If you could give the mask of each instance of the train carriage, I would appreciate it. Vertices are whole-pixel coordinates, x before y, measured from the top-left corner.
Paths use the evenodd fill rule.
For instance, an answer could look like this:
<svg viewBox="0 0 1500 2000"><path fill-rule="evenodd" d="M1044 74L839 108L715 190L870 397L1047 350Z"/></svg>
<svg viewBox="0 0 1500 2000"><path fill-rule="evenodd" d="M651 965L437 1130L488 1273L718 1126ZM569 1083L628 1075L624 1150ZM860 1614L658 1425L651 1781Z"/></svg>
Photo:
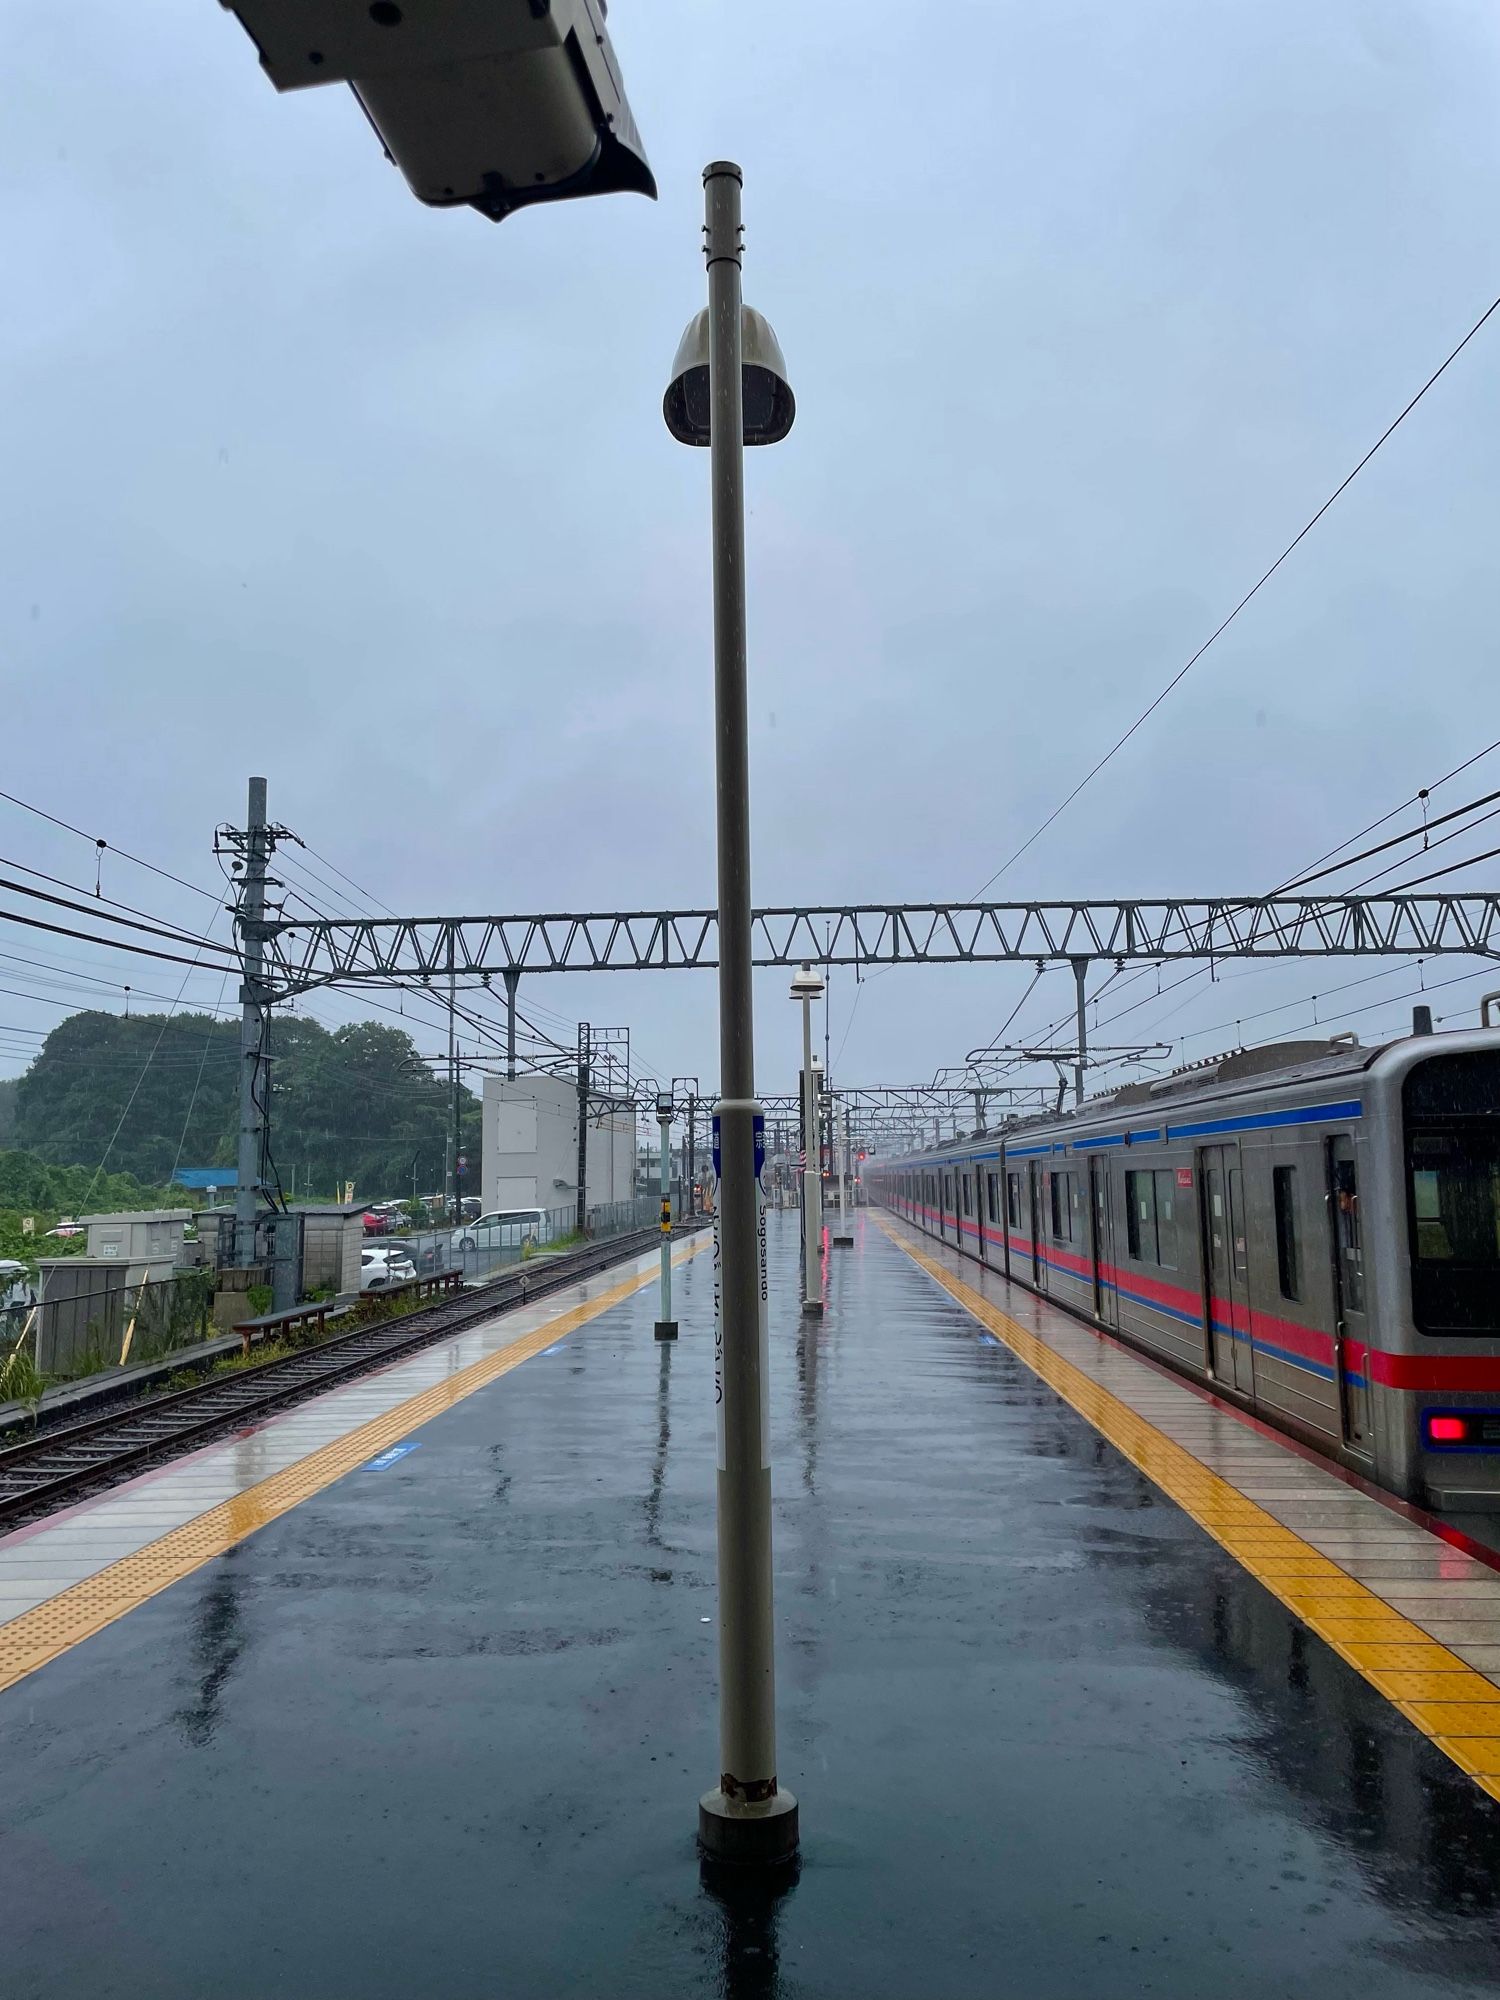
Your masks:
<svg viewBox="0 0 1500 2000"><path fill-rule="evenodd" d="M870 1194L923 1230L1223 1394L1405 1498L1441 1507L1500 1509L1500 1031L1481 1029L1361 1047L1349 1037L1240 1052L1088 1102L1073 1113L1030 1120L905 1158L868 1164Z"/></svg>

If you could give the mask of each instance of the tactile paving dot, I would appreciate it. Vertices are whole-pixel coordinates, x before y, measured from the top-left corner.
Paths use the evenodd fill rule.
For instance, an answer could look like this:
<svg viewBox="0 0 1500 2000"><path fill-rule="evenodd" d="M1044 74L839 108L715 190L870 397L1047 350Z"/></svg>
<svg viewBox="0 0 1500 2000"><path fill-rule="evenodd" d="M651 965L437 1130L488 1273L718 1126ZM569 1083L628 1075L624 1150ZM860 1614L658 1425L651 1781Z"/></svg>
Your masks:
<svg viewBox="0 0 1500 2000"><path fill-rule="evenodd" d="M544 1322L541 1326L302 1459L169 1532L147 1546L0 1625L0 1691L8 1687L163 1590L432 1419L655 1280L656 1267L631 1276L588 1303ZM704 1248L709 1238L701 1237L686 1250L684 1260Z"/></svg>
<svg viewBox="0 0 1500 2000"><path fill-rule="evenodd" d="M1500 1798L1500 1687L1481 1676L1363 1583L1346 1572L1076 1366L999 1309L926 1252L906 1230L882 1216L880 1226L920 1267L1205 1530L1243 1567L1389 1701L1388 1683L1393 1672L1440 1676L1462 1706L1463 1730L1442 1731L1429 1721L1430 1704L1399 1702L1400 1712L1485 1790ZM1288 1571L1312 1564L1319 1579L1311 1595L1305 1578ZM1461 1712L1448 1707L1445 1721Z"/></svg>

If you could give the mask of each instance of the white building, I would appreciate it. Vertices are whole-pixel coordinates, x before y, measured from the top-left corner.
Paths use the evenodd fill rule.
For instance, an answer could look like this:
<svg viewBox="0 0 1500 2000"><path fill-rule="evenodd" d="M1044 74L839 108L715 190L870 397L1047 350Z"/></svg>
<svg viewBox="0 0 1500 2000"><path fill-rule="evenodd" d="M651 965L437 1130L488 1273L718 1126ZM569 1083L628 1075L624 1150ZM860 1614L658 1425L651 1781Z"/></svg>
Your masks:
<svg viewBox="0 0 1500 2000"><path fill-rule="evenodd" d="M577 1181L578 1097L576 1083L570 1077L535 1074L509 1080L492 1074L484 1078L482 1104L481 1190L484 1212L513 1208L576 1209ZM635 1198L635 1106L591 1095L587 1134L587 1203L591 1209Z"/></svg>

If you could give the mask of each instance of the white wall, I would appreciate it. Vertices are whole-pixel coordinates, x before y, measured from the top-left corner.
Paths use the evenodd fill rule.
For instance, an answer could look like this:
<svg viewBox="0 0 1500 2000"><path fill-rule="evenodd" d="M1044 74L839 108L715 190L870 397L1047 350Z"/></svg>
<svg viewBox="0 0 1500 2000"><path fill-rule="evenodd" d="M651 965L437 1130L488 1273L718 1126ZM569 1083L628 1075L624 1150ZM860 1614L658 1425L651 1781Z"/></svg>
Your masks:
<svg viewBox="0 0 1500 2000"><path fill-rule="evenodd" d="M482 1103L481 1196L485 1212L507 1207L573 1208L576 1204L577 1170L577 1091L572 1078L527 1074L510 1080L492 1075L484 1079ZM630 1200L634 1194L635 1119L632 1107L601 1112L596 1099L588 1131L587 1197L590 1207Z"/></svg>

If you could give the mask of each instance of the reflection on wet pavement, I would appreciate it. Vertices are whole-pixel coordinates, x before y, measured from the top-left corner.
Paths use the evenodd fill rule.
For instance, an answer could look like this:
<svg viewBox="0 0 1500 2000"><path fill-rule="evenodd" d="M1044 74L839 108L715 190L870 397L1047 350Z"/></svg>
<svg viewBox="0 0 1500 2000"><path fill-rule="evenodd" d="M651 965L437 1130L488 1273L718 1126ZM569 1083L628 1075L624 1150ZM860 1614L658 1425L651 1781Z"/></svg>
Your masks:
<svg viewBox="0 0 1500 2000"><path fill-rule="evenodd" d="M413 1994L825 1996L1281 1996L1407 2000L1500 1992L1500 1810L862 1217L857 1247L830 1260L828 1317L805 1323L795 1309L796 1218L771 1218L781 1767L804 1805L803 1866L778 1886L701 1873L691 1840L695 1799L716 1771L711 1272L705 1257L679 1278L679 1343L655 1343L647 1291L424 1427L421 1452L333 1486L9 1692L3 1830L14 1865L0 1877L8 1994L256 2000L271 1992L378 2000Z"/></svg>

